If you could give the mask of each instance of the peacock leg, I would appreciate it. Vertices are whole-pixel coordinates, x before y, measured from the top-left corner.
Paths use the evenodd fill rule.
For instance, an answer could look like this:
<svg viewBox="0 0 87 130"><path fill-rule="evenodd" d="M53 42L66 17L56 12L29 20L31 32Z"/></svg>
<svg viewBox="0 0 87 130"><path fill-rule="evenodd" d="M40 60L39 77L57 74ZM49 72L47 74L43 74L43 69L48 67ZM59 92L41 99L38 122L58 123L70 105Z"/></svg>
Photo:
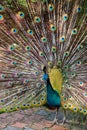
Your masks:
<svg viewBox="0 0 87 130"><path fill-rule="evenodd" d="M52 123L51 127L55 125L55 124L59 124L57 117L58 117L59 107L57 107L56 114L54 120L50 123Z"/></svg>
<svg viewBox="0 0 87 130"><path fill-rule="evenodd" d="M64 108L64 115L62 123L62 126L66 121L66 110Z"/></svg>
<svg viewBox="0 0 87 130"><path fill-rule="evenodd" d="M48 129L52 127L56 124L59 124L57 117L58 117L59 107L57 107L57 109L55 117L53 121L50 121L51 125L51 126L43 128L43 130L47 129L48 127Z"/></svg>
<svg viewBox="0 0 87 130"><path fill-rule="evenodd" d="M59 107L57 107L57 109L55 117L53 123L55 124L59 124L57 117L58 117Z"/></svg>

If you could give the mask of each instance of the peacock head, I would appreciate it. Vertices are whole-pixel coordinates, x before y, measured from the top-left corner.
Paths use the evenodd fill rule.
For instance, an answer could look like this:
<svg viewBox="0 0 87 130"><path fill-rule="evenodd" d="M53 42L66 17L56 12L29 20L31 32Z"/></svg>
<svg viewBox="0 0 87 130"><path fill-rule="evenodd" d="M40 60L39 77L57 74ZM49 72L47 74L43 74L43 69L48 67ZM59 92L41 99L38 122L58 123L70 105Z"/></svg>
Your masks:
<svg viewBox="0 0 87 130"><path fill-rule="evenodd" d="M48 80L48 76L46 67L45 65L43 69L44 75L43 76L43 80L46 81Z"/></svg>
<svg viewBox="0 0 87 130"><path fill-rule="evenodd" d="M46 81L48 81L48 74L44 74L43 76L43 80Z"/></svg>

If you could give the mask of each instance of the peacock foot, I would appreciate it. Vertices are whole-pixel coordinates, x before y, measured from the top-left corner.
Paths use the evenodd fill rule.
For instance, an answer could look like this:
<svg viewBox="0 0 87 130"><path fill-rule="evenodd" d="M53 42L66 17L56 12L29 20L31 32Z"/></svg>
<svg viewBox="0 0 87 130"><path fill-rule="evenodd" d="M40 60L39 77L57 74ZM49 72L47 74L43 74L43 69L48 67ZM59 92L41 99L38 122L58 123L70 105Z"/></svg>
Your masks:
<svg viewBox="0 0 87 130"><path fill-rule="evenodd" d="M66 118L64 117L61 123L61 125L64 125L66 122Z"/></svg>
<svg viewBox="0 0 87 130"><path fill-rule="evenodd" d="M50 122L52 125L52 126L56 124L59 124L58 119L56 117L54 120Z"/></svg>
<svg viewBox="0 0 87 130"><path fill-rule="evenodd" d="M48 127L43 128L43 130L47 130L55 125L58 125L59 123L57 118L53 119L55 120L49 122L51 125Z"/></svg>
<svg viewBox="0 0 87 130"><path fill-rule="evenodd" d="M73 123L75 123L71 120L66 120L65 118L61 121L60 125L64 125L66 123L70 123L68 124Z"/></svg>

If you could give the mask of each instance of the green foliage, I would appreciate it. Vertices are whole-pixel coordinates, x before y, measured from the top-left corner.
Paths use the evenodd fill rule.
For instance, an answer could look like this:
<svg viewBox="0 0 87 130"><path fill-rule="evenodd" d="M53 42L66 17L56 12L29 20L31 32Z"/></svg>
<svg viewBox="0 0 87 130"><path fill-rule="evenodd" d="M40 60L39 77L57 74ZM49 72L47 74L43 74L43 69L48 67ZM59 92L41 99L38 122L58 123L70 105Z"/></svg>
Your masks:
<svg viewBox="0 0 87 130"><path fill-rule="evenodd" d="M16 1L20 4L24 6L26 6L26 0L14 0ZM11 6L13 0L6 0L7 4Z"/></svg>
<svg viewBox="0 0 87 130"><path fill-rule="evenodd" d="M18 0L18 1L21 5L26 6L26 0Z"/></svg>
<svg viewBox="0 0 87 130"><path fill-rule="evenodd" d="M26 6L26 0L14 0L16 1L20 4L24 6ZM87 0L84 0L82 7L83 9L84 7L84 11L87 11ZM9 4L11 4L13 0L7 0L5 1ZM41 2L46 2L48 0L41 0ZM32 2L36 2L38 0L32 0ZM50 1L51 0L49 0L49 1Z"/></svg>

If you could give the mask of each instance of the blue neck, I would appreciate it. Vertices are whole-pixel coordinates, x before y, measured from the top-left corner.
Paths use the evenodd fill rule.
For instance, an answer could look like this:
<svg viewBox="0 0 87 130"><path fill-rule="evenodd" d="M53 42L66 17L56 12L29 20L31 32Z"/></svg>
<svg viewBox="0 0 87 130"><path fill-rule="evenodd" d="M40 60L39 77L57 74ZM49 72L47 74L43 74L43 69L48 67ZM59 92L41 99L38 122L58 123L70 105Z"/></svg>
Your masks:
<svg viewBox="0 0 87 130"><path fill-rule="evenodd" d="M46 88L47 86L47 92L49 92L54 91L50 82L49 78L48 77Z"/></svg>
<svg viewBox="0 0 87 130"><path fill-rule="evenodd" d="M49 79L48 77L47 82L47 86L46 84L47 90L47 102L49 106L58 107L60 106L60 97L58 93L58 92L53 89Z"/></svg>

